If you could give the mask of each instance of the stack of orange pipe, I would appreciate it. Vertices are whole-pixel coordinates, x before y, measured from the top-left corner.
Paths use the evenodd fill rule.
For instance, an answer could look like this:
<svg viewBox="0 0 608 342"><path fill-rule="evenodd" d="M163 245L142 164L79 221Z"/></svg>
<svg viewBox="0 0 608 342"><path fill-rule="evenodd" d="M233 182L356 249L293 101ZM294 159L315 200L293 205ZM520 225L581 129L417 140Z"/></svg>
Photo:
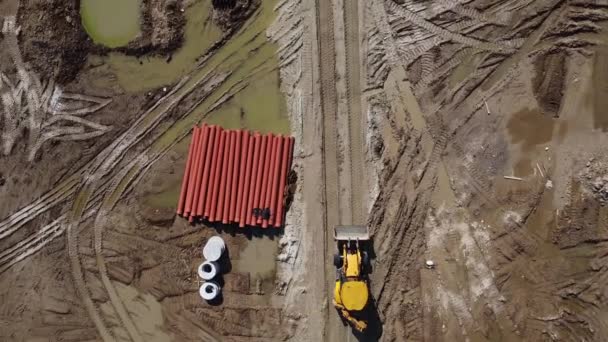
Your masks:
<svg viewBox="0 0 608 342"><path fill-rule="evenodd" d="M192 135L177 208L177 213L192 222L196 220L204 220L212 223L237 224L241 227L249 226L272 227L281 227L284 221L285 209L285 199L288 173L291 165L295 138L271 134L261 135L257 132L252 133L244 130L225 130L220 127L203 124L201 127L195 126Z"/></svg>

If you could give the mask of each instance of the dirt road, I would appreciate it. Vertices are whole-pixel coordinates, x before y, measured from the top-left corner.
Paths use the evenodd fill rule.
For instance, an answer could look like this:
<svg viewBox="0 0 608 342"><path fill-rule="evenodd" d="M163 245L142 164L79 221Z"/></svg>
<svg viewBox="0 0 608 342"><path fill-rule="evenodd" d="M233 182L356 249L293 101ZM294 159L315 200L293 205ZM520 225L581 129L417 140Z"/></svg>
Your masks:
<svg viewBox="0 0 608 342"><path fill-rule="evenodd" d="M342 208L339 201L339 191L337 134L336 119L337 110L336 103L337 99L334 76L335 69L334 17L332 3L328 1L316 0L316 13L318 33L319 53L319 62L321 85L321 101L323 117L323 155L324 175L323 180L325 204L325 220L324 225L326 250L325 259L326 292L327 302L324 337L326 341L337 341L346 339L345 329L333 308L332 299L333 287L335 280L332 275L336 272L329 261L335 252L332 230L339 222Z"/></svg>
<svg viewBox="0 0 608 342"><path fill-rule="evenodd" d="M352 339L352 333L349 327L345 327L344 323L333 308L332 298L335 281L333 277L335 270L330 261L336 251L333 239L333 227L342 224L365 224L366 216L365 206L367 190L365 186L363 133L361 110L359 27L359 13L357 1L345 1L343 10L345 33L345 46L337 48L344 49L346 61L336 61L334 21L336 15L332 2L324 1L317 1L317 18L319 46L321 87L323 118L323 134L324 178L326 215L325 224L327 252L326 258L327 290L328 299L327 322L325 337L327 341L343 341ZM345 152L338 149L338 116L336 82L334 76L336 72L336 63L346 63L346 71L347 116L348 128L347 141L342 141L342 145L347 147ZM341 187L346 187L350 196L348 203L341 201ZM346 170L347 176L340 176L340 170ZM343 157L339 153L347 153L348 157Z"/></svg>

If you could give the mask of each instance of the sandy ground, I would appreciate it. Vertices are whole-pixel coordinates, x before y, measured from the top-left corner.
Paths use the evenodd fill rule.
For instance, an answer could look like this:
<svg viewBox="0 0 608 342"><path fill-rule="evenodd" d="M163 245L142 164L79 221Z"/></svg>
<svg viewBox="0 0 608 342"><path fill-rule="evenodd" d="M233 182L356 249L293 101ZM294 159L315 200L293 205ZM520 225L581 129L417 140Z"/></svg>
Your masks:
<svg viewBox="0 0 608 342"><path fill-rule="evenodd" d="M607 284L608 199L607 120L605 116L608 62L608 4L602 1L516 0L408 1L375 0L366 2L287 0L227 13L214 19L224 29L222 38L180 79L159 88L136 92L124 90L109 70L82 59L97 50L84 41L75 21L74 3L50 11L37 22L18 11L19 0L0 1L3 29L1 38L2 110L56 111L61 119L37 126L3 116L0 172L0 339L10 341L165 340L302 341L411 341L604 341L608 335ZM250 66L237 53L218 55L233 42L250 58L275 43L280 87L295 140L293 198L284 230L273 234L256 231L245 233L226 227L202 229L175 218L171 190L180 184L190 127L230 100L252 77L234 77L232 72L265 70L263 64ZM331 228L338 223L367 223L373 234L372 306L370 331L364 336L352 334L331 306L332 254ZM217 233L227 240L230 259L223 277L223 300L209 304L200 301L196 271L204 241ZM156 32L161 46L179 40L180 27L167 27L165 19L162 26L174 33ZM271 12L273 19L262 24L228 25L231 20L262 17ZM42 25L61 19L56 28L32 40ZM181 14L154 9L160 19ZM28 13L37 18L35 2L27 1ZM216 54L226 61L226 67L214 61ZM79 48L62 54L62 45ZM435 268L424 268L425 260L433 260ZM73 123L66 132L63 119Z"/></svg>

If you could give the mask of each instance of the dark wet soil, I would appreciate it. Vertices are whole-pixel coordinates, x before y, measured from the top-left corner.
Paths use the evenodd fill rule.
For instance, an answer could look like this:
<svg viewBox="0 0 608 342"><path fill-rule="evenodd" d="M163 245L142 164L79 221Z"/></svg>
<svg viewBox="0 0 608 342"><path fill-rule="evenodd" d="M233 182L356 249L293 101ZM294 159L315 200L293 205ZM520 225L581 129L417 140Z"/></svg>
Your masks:
<svg viewBox="0 0 608 342"><path fill-rule="evenodd" d="M558 117L562 101L563 93L564 79L567 70L565 65L566 57L566 53L562 51L554 51L537 57L535 63L535 76L533 79L533 88L535 96L543 113L550 117Z"/></svg>

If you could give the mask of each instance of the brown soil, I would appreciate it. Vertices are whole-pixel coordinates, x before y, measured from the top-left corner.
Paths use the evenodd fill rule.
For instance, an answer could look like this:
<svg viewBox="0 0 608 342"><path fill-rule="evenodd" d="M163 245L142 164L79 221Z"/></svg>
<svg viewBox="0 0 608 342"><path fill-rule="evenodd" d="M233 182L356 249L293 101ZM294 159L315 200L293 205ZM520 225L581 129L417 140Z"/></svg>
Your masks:
<svg viewBox="0 0 608 342"><path fill-rule="evenodd" d="M566 74L565 63L567 57L564 52L555 51L537 57L535 64L536 75L533 80L535 96L544 114L553 117L558 117L563 95L563 91L564 75Z"/></svg>
<svg viewBox="0 0 608 342"><path fill-rule="evenodd" d="M249 18L252 14L259 6L261 0L231 0L221 1L213 1L214 9L214 19L217 24L226 31L233 32L239 29L247 18Z"/></svg>
<svg viewBox="0 0 608 342"><path fill-rule="evenodd" d="M112 49L94 44L82 28L80 13L80 2L75 0L71 1L62 1L60 5L54 2L41 2L37 0L20 1L18 23L22 29L20 41L24 59L30 63L36 72L46 79L52 78L61 84L67 84L74 80L84 65L89 54L103 55L111 51L116 51L135 56L155 55L168 56L182 45L184 32L185 18L182 8L182 2L173 0L146 0L142 2L142 12L141 35L126 46Z"/></svg>
<svg viewBox="0 0 608 342"><path fill-rule="evenodd" d="M51 2L43 2L35 0L19 2L18 23L21 27L20 43L23 57L44 80L52 78L61 84L67 84L76 78L80 70L84 66L88 54L93 45L85 32L81 29L80 2L76 0Z"/></svg>

